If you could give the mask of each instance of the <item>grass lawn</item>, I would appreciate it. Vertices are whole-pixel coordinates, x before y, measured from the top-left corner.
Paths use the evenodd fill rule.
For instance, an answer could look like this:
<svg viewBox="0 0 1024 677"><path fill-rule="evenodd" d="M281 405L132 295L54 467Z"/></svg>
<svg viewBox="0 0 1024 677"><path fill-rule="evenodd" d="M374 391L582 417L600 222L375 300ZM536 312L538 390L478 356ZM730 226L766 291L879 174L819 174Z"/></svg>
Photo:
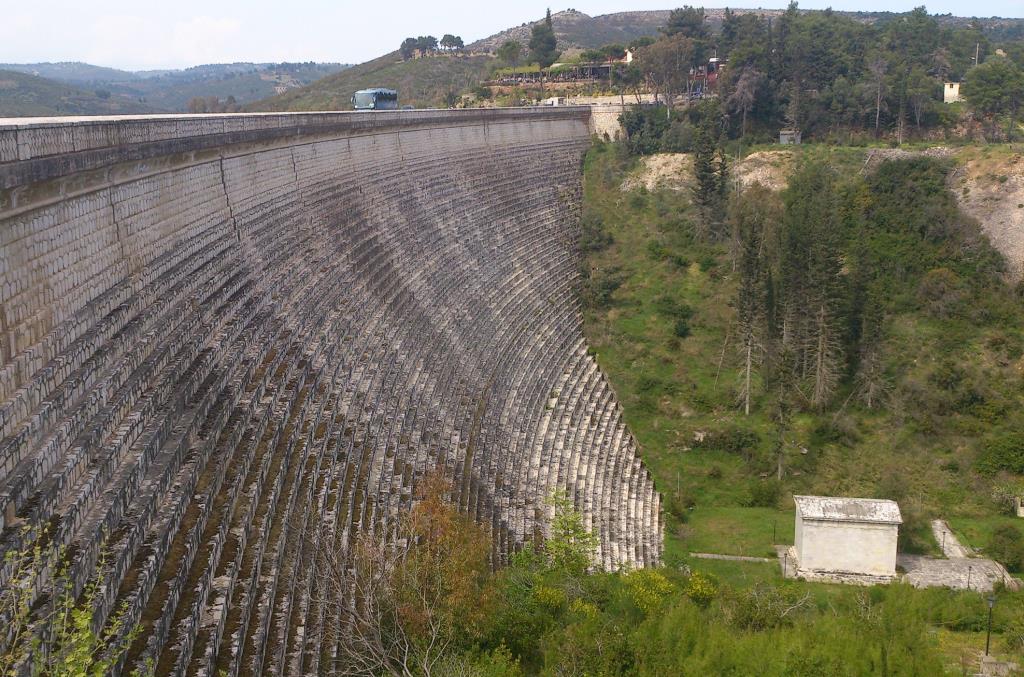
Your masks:
<svg viewBox="0 0 1024 677"><path fill-rule="evenodd" d="M775 557L774 543L792 544L794 536L794 511L752 507L705 507L699 506L690 511L690 518L680 531L683 535L683 542L690 552L695 552L764 557Z"/></svg>
<svg viewBox="0 0 1024 677"><path fill-rule="evenodd" d="M953 531L963 545L971 547L983 553L990 542L994 530L1001 525L1010 525L1024 530L1024 520L1015 517L1002 515L994 515L982 517L951 517L947 521Z"/></svg>
<svg viewBox="0 0 1024 677"><path fill-rule="evenodd" d="M986 638L986 631L953 631L939 627L936 631L939 651L944 657L950 670L955 674L975 674L981 657L984 653ZM1006 651L1003 637L994 633L992 637L990 654L998 660L1011 661L1020 661L1022 657Z"/></svg>
<svg viewBox="0 0 1024 677"><path fill-rule="evenodd" d="M778 583L783 581L780 566L774 563L748 562L696 559L689 559L688 564L692 570L712 575L721 583L742 589L748 588L760 583L769 582Z"/></svg>

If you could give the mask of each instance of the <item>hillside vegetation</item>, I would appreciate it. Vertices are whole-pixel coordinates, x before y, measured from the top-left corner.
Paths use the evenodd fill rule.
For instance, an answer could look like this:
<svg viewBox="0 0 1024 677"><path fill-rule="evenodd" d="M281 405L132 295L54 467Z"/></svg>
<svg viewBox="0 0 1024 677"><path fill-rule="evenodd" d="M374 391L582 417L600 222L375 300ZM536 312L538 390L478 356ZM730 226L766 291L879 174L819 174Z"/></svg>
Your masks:
<svg viewBox="0 0 1024 677"><path fill-rule="evenodd" d="M594 151L588 162L583 246L587 251L587 336L622 400L626 416L677 522L668 544L683 552L690 537L703 534L702 514L723 528L721 508L764 507L785 512L769 519L786 524L793 493L876 496L900 500L908 523L906 548L926 551L933 548L924 521L931 517L1001 520L1009 493L1024 490L1015 444L1024 402L1024 311L1016 288L1003 280L1004 262L946 188L949 162L923 157L884 163L863 177L865 150L803 148L794 165L811 167L780 195L756 185L735 193L718 233L709 232L688 191L619 190L630 161L607 146ZM790 204L825 209L805 223L829 231L786 232L786 212ZM758 224L756 275L744 267L740 229ZM826 294L828 326L814 325L813 307ZM763 555L771 543L754 541L731 554ZM745 513L731 512L734 522L766 518L762 512ZM830 177L827 185L815 184L815 175ZM752 348L747 389L747 344ZM828 201L815 207L812 195Z"/></svg>
<svg viewBox="0 0 1024 677"><path fill-rule="evenodd" d="M466 56L446 55L403 61L397 51L321 79L307 86L249 105L248 111L291 111L346 110L351 108L350 98L356 90L374 87L383 87L399 90L399 105L412 105L416 107L444 107L448 93L456 95L476 85L484 76L493 59L486 56Z"/></svg>
<svg viewBox="0 0 1024 677"><path fill-rule="evenodd" d="M79 87L13 71L0 70L0 116L18 117L23 116L80 115L103 115L148 113L155 112L153 108L135 100L111 96L109 92L88 91Z"/></svg>

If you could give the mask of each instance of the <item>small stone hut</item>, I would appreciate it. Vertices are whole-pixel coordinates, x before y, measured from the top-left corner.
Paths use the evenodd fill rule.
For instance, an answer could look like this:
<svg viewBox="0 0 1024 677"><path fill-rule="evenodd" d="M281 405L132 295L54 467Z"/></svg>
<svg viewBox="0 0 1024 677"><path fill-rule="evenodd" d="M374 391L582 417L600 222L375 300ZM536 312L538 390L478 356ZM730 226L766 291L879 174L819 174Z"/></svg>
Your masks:
<svg viewBox="0 0 1024 677"><path fill-rule="evenodd" d="M945 82L943 86L943 97L944 103L948 104L958 102L961 100L960 89L960 82Z"/></svg>
<svg viewBox="0 0 1024 677"><path fill-rule="evenodd" d="M801 145L801 130L797 129L781 129L779 135L779 145Z"/></svg>
<svg viewBox="0 0 1024 677"><path fill-rule="evenodd" d="M890 500L836 497L806 496L793 496L796 505L795 528L795 549L798 571L885 577L895 577L898 532L902 519L898 504Z"/></svg>

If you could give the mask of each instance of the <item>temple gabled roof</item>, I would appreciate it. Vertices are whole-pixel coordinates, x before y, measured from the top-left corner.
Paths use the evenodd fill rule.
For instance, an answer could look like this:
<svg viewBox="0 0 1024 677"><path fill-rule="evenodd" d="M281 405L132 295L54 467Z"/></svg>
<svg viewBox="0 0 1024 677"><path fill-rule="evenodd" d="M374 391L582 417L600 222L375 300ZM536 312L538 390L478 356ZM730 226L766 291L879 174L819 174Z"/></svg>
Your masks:
<svg viewBox="0 0 1024 677"><path fill-rule="evenodd" d="M794 496L797 512L805 520L858 522L892 524L902 524L902 518L898 504L893 500L860 498L811 496Z"/></svg>

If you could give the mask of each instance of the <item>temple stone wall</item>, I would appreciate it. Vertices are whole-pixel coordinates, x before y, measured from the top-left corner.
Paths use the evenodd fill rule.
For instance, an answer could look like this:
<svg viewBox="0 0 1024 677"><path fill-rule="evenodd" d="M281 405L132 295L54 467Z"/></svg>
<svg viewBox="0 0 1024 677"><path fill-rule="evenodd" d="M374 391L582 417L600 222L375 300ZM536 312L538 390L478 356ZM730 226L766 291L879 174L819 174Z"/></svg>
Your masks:
<svg viewBox="0 0 1024 677"><path fill-rule="evenodd" d="M130 652L126 669L152 660L159 674L301 674L321 672L333 650L319 639L323 620L308 563L319 548L339 549L409 506L417 480L438 464L454 479L454 501L493 532L499 562L543 527L550 492L565 490L600 536L599 565L608 568L656 563L662 550L659 500L608 382L587 352L576 288L582 155L589 142L588 109L548 109L0 120L0 554L26 546L43 526L72 556L71 570L80 584L93 574L101 548L106 551L106 600L98 621L117 603L144 629Z"/></svg>
<svg viewBox="0 0 1024 677"><path fill-rule="evenodd" d="M799 569L814 572L852 573L873 576L895 576L898 533L898 525L849 522L803 520L798 516L796 522L795 544Z"/></svg>

